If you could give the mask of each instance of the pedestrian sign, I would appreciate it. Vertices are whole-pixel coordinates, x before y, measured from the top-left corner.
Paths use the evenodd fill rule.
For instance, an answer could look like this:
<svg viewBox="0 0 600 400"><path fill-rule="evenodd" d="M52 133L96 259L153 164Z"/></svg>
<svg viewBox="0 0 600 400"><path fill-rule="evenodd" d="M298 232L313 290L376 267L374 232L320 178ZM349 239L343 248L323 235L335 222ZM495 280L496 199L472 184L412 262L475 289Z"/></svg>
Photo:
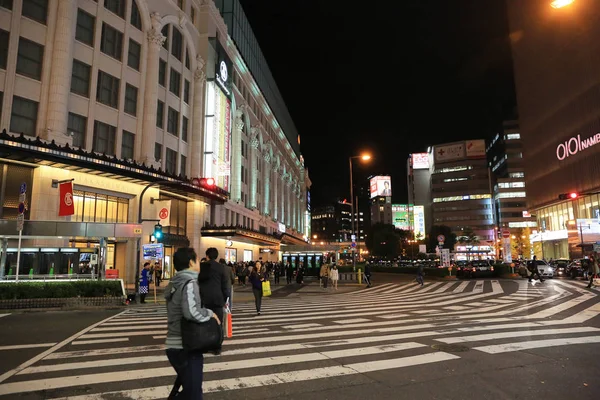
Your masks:
<svg viewBox="0 0 600 400"><path fill-rule="evenodd" d="M356 242L352 242L351 245L352 248L355 248L356 246Z"/></svg>
<svg viewBox="0 0 600 400"><path fill-rule="evenodd" d="M27 189L27 185L24 181L22 184L21 182L20 189L20 194L22 194L26 193Z"/></svg>

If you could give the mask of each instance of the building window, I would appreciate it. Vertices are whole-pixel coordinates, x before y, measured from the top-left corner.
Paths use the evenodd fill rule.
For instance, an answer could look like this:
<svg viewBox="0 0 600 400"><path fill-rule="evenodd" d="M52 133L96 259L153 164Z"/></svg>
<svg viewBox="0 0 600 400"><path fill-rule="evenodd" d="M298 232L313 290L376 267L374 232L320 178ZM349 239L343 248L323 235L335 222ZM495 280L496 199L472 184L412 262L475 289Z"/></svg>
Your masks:
<svg viewBox="0 0 600 400"><path fill-rule="evenodd" d="M187 117L183 116L182 119L182 140L186 142L188 141L188 124L189 122Z"/></svg>
<svg viewBox="0 0 600 400"><path fill-rule="evenodd" d="M159 62L159 84L163 86L164 87L165 86L166 74L166 63L164 60L160 59Z"/></svg>
<svg viewBox="0 0 600 400"><path fill-rule="evenodd" d="M173 34L171 48L171 54L180 61L182 60L183 50L183 37L181 33L178 29L174 28L173 27L172 32Z"/></svg>
<svg viewBox="0 0 600 400"><path fill-rule="evenodd" d="M162 157L162 144L156 143L155 142L154 157L156 162L161 161Z"/></svg>
<svg viewBox="0 0 600 400"><path fill-rule="evenodd" d="M185 66L189 71L190 67L190 64L189 51L186 50L185 62Z"/></svg>
<svg viewBox="0 0 600 400"><path fill-rule="evenodd" d="M36 136L36 131L38 108L38 102L15 96L13 96L12 114L10 124L10 132L21 133L30 136Z"/></svg>
<svg viewBox="0 0 600 400"><path fill-rule="evenodd" d="M183 98L185 103L189 104L190 83L188 80L184 80L184 91Z"/></svg>
<svg viewBox="0 0 600 400"><path fill-rule="evenodd" d="M141 45L130 38L129 42L128 55L128 66L134 69L139 71L140 67Z"/></svg>
<svg viewBox="0 0 600 400"><path fill-rule="evenodd" d="M0 69L6 69L8 54L9 40L10 36L9 32L0 29Z"/></svg>
<svg viewBox="0 0 600 400"><path fill-rule="evenodd" d="M186 176L186 169L187 161L187 157L183 155L181 155L180 158L180 175L182 176Z"/></svg>
<svg viewBox="0 0 600 400"><path fill-rule="evenodd" d="M157 104L157 115L156 124L158 128L164 129L164 104L165 103L158 99Z"/></svg>
<svg viewBox="0 0 600 400"><path fill-rule="evenodd" d="M24 38L20 37L19 42L16 71L17 73L37 80L41 80L41 75L43 62L44 46Z"/></svg>
<svg viewBox="0 0 600 400"><path fill-rule="evenodd" d="M121 61L122 57L122 46L123 34L111 26L103 22L102 28L101 45L101 51L106 54L120 61Z"/></svg>
<svg viewBox="0 0 600 400"><path fill-rule="evenodd" d="M171 68L170 73L170 81L169 90L174 94L179 97L180 96L181 82L181 74L173 69L174 68Z"/></svg>
<svg viewBox="0 0 600 400"><path fill-rule="evenodd" d="M73 142L73 147L85 148L86 129L87 123L87 117L72 113L69 113L68 118L68 126L67 128L68 132L72 134Z"/></svg>
<svg viewBox="0 0 600 400"><path fill-rule="evenodd" d="M132 8L130 21L131 25L132 25L141 31L142 27L141 16L137 5L135 0L133 0L132 3Z"/></svg>
<svg viewBox="0 0 600 400"><path fill-rule="evenodd" d="M11 0L0 0L0 7L6 8L7 9L12 10L13 4L12 5L13 1Z"/></svg>
<svg viewBox="0 0 600 400"><path fill-rule="evenodd" d="M72 73L71 86L71 92L87 97L89 96L90 78L91 70L90 66L79 61L75 59L73 61Z"/></svg>
<svg viewBox="0 0 600 400"><path fill-rule="evenodd" d="M506 140L513 140L520 139L520 133L511 133L506 135Z"/></svg>
<svg viewBox="0 0 600 400"><path fill-rule="evenodd" d="M178 7L182 10L184 10L184 4L183 0L177 0Z"/></svg>
<svg viewBox="0 0 600 400"><path fill-rule="evenodd" d="M197 24L196 23L196 10L194 6L192 6L191 9L191 20L193 25Z"/></svg>
<svg viewBox="0 0 600 400"><path fill-rule="evenodd" d="M104 7L122 18L124 17L125 9L125 0L105 0L104 5Z"/></svg>
<svg viewBox="0 0 600 400"><path fill-rule="evenodd" d="M161 34L166 38L164 42L163 43L163 47L168 50L169 48L169 25L165 25L161 31Z"/></svg>
<svg viewBox="0 0 600 400"><path fill-rule="evenodd" d="M47 16L48 0L23 0L22 15L43 24L46 24Z"/></svg>
<svg viewBox="0 0 600 400"><path fill-rule="evenodd" d="M99 153L103 153L111 156L115 155L115 147L116 127L103 123L99 121L95 121L94 127L93 144L93 151Z"/></svg>
<svg viewBox="0 0 600 400"><path fill-rule="evenodd" d="M78 9L77 22L76 30L76 34L75 38L79 41L93 47L94 35L95 17L80 9Z"/></svg>
<svg viewBox="0 0 600 400"><path fill-rule="evenodd" d="M126 84L125 102L124 109L125 112L133 116L137 116L137 107L138 89L132 85Z"/></svg>
<svg viewBox="0 0 600 400"><path fill-rule="evenodd" d="M179 112L170 107L169 106L168 111L167 132L168 132L176 136L178 136L178 128L179 116Z"/></svg>
<svg viewBox="0 0 600 400"><path fill-rule="evenodd" d="M170 174L175 174L176 172L176 157L177 153L173 150L169 148L166 149L165 171Z"/></svg>
<svg viewBox="0 0 600 400"><path fill-rule="evenodd" d="M72 221L77 222L115 223L125 223L129 222L128 213L129 215L129 199L92 192L86 192L78 190L73 190L73 199L75 212L72 217Z"/></svg>
<svg viewBox="0 0 600 400"><path fill-rule="evenodd" d="M98 72L97 95L96 100L101 103L114 108L118 108L119 86L120 80L117 78L104 72L99 70Z"/></svg>
<svg viewBox="0 0 600 400"><path fill-rule="evenodd" d="M134 149L135 135L134 133L123 130L122 140L121 155L121 159L134 159Z"/></svg>

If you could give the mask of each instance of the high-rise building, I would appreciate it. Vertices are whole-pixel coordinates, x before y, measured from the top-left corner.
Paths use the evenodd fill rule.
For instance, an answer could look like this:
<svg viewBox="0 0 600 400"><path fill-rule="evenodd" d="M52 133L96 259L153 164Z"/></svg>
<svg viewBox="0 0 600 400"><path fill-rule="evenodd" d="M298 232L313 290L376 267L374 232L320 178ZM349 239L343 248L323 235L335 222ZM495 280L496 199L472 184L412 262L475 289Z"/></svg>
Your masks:
<svg viewBox="0 0 600 400"><path fill-rule="evenodd" d="M370 217L371 225L379 223L388 224L392 224L392 209L391 198L392 194L391 181L391 177L386 175L387 176L373 176L369 178L370 191Z"/></svg>
<svg viewBox="0 0 600 400"><path fill-rule="evenodd" d="M313 242L352 242L352 236L351 211L352 205L346 200L341 200L332 205L317 207L312 214L312 235ZM355 229L357 232L357 239L361 236L359 232L364 232L364 227L363 223L360 218L356 221ZM364 241L364 233L362 235ZM359 211L359 216L362 214Z"/></svg>
<svg viewBox="0 0 600 400"><path fill-rule="evenodd" d="M433 155L429 152L415 153L409 155L407 162L408 205L417 207L417 219L414 218L414 208L413 211L413 230L415 234L415 238L420 238L424 239L431 228L432 224L432 216L431 207L432 203L431 196L431 175L433 164Z"/></svg>
<svg viewBox="0 0 600 400"><path fill-rule="evenodd" d="M600 138L600 98L597 94L600 83L600 58L600 3L592 1L576 1L566 7L554 8L545 0L507 0L520 128L526 177L527 199L530 213L536 216L538 228L532 236L534 251L538 257L553 258L565 257L576 258L593 251L593 245L600 240ZM575 192L574 197L561 195Z"/></svg>

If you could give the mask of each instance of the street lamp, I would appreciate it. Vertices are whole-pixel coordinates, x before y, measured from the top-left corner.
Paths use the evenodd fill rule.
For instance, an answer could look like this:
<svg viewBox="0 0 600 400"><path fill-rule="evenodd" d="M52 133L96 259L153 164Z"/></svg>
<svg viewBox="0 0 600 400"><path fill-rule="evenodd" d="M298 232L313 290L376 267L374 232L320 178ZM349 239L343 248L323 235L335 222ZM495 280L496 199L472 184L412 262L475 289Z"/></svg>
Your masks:
<svg viewBox="0 0 600 400"><path fill-rule="evenodd" d="M555 0L550 3L551 7L556 9L565 7L573 3L574 3L575 0Z"/></svg>
<svg viewBox="0 0 600 400"><path fill-rule="evenodd" d="M365 153L358 156L353 156L349 157L350 184L350 191L351 213L351 235L355 235L355 212L354 205L355 203L353 187L353 176L352 159L360 159L363 161L368 161L372 159L371 154ZM353 269L356 265L356 259L354 251L353 253Z"/></svg>

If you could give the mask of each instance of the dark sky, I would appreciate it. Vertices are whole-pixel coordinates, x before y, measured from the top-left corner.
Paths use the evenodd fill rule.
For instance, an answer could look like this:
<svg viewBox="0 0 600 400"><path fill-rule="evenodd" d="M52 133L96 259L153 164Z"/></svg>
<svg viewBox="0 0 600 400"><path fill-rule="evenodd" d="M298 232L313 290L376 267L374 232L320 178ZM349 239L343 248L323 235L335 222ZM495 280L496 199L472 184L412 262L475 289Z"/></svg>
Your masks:
<svg viewBox="0 0 600 400"><path fill-rule="evenodd" d="M504 0L419 0L352 2L337 0L240 0L301 136L301 147L313 184L311 194L313 207L339 198L349 197L348 157L368 149L377 159L368 166L355 165L355 182L371 174L388 173L392 176L393 202L407 202L406 160L409 153L424 151L428 145L464 139L485 138L497 131L503 119L512 115L515 106L511 59Z"/></svg>

